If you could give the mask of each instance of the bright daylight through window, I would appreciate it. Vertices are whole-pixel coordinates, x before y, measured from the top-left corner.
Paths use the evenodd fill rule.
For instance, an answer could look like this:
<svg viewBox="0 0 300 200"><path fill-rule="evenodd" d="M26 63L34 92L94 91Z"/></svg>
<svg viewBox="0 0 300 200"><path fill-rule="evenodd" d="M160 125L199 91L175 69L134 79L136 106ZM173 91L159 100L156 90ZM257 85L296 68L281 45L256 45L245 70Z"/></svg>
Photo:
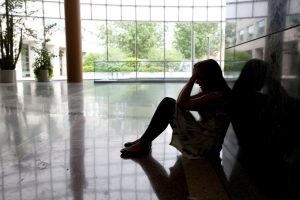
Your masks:
<svg viewBox="0 0 300 200"><path fill-rule="evenodd" d="M185 78L190 76L192 66L196 61L211 58L217 60L223 67L224 54L225 0L80 0L81 16L83 68L83 78L99 80L116 79L160 79ZM44 26L55 23L56 27L46 47L55 55L52 59L54 79L66 79L66 59L64 13L64 0L26 0L21 11L26 17L27 26L37 31L38 35L43 35ZM36 43L34 39L26 38L22 42L26 44L22 55L26 57L19 60L20 68L23 80L33 78L32 66L35 54L31 52Z"/></svg>

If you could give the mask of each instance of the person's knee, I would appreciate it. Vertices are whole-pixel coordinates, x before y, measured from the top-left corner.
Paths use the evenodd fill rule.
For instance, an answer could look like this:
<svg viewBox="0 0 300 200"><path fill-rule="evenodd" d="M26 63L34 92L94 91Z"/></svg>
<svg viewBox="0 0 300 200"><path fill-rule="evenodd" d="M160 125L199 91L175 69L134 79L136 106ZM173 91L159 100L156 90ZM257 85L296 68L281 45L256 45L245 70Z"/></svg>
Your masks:
<svg viewBox="0 0 300 200"><path fill-rule="evenodd" d="M165 97L161 102L164 104L170 105L174 105L176 102L176 100L170 97Z"/></svg>

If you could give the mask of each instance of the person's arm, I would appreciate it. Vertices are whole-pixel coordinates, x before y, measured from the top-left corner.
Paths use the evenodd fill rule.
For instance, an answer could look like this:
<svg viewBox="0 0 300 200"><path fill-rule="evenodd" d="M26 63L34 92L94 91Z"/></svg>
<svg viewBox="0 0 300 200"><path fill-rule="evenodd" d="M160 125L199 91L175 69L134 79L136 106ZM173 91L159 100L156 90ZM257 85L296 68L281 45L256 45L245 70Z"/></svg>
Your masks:
<svg viewBox="0 0 300 200"><path fill-rule="evenodd" d="M216 103L220 102L220 96L215 93L204 93L200 92L194 95L191 95L192 90L195 83L197 79L200 75L198 70L194 68L193 73L191 77L181 91L177 99L177 102L178 106L184 109L189 110L200 111L216 105Z"/></svg>
<svg viewBox="0 0 300 200"><path fill-rule="evenodd" d="M194 84L196 80L196 76L194 75L191 76L191 77L183 88L179 94L177 99L177 103L178 105L182 105L183 103L187 101L191 98L191 94Z"/></svg>
<svg viewBox="0 0 300 200"><path fill-rule="evenodd" d="M179 107L186 110L197 111L209 110L209 109L213 108L222 101L223 101L223 99L219 94L212 92L210 93L202 93L197 97L198 96L193 96L193 98L181 99L178 101L177 99L177 103Z"/></svg>

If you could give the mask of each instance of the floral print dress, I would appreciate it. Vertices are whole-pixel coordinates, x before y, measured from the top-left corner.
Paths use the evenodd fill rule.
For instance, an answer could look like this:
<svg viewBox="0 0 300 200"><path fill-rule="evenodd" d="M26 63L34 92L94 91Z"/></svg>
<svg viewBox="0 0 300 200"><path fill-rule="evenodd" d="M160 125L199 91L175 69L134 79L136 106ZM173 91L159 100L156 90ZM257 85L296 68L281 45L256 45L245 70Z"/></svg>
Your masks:
<svg viewBox="0 0 300 200"><path fill-rule="evenodd" d="M210 112L202 113L201 120L196 120L192 113L186 110L180 109L176 103L173 119L173 128L172 139L170 144L179 150L185 156L190 159L197 159L209 156L218 154L222 148L222 144L230 122L229 114L228 109L228 101L224 95L220 92L214 92L222 98L224 98L223 103L217 107L214 111Z"/></svg>

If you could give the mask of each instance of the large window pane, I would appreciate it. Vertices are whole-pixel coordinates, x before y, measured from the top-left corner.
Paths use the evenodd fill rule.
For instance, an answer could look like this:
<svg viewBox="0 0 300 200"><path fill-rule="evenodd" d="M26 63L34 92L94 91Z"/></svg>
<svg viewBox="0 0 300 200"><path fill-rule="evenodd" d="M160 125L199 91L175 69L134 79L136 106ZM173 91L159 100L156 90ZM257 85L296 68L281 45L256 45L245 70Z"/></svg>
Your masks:
<svg viewBox="0 0 300 200"><path fill-rule="evenodd" d="M174 39L173 43L174 47L171 49L175 49L178 51L182 54L184 59L189 60L191 60L191 49L192 39L191 34L192 28L191 23L187 22L178 22L174 24L173 35L174 33Z"/></svg>
<svg viewBox="0 0 300 200"><path fill-rule="evenodd" d="M187 62L181 61L183 62L166 62L165 65L165 77L168 78L189 78L191 75L192 67L192 63L191 61Z"/></svg>
<svg viewBox="0 0 300 200"><path fill-rule="evenodd" d="M195 59L197 60L201 60L209 58L212 58L218 60L220 54L221 24L212 22L210 23L195 23L193 28L194 30L194 51Z"/></svg>
<svg viewBox="0 0 300 200"><path fill-rule="evenodd" d="M150 53L154 53L154 51L159 51L159 49L163 49L163 45L164 31L163 23L157 22L140 22L138 23L137 24L137 53L138 59L149 59ZM151 58L157 60L155 59L157 58L153 57Z"/></svg>
<svg viewBox="0 0 300 200"><path fill-rule="evenodd" d="M136 15L137 20L148 21L150 20L150 8L148 7L137 7L137 17Z"/></svg>
<svg viewBox="0 0 300 200"><path fill-rule="evenodd" d="M42 17L43 15L43 9L42 2L29 1L28 0L26 4L27 6L27 13L31 15L29 16Z"/></svg>
<svg viewBox="0 0 300 200"><path fill-rule="evenodd" d="M136 26L134 22L116 21L118 22L109 22L108 25L108 31L107 29L108 37L108 60L111 61L120 61L135 60L135 52L136 30Z"/></svg>
<svg viewBox="0 0 300 200"><path fill-rule="evenodd" d="M106 18L106 7L103 5L93 5L92 8L92 19L98 19L105 20Z"/></svg>
<svg viewBox="0 0 300 200"><path fill-rule="evenodd" d="M84 70L90 70L90 65L92 62L92 69L99 74L97 75L106 73L106 78L120 79L121 78L181 78L190 76L193 61L204 59L208 57L217 58L221 58L221 23L225 14L223 5L225 0L132 0L84 0L80 2L82 23L82 41L83 63L87 60L92 60L88 65L84 63ZM38 17L31 25L29 22L27 27L34 25L38 35L43 35L43 21L41 17L46 17L46 24L50 23L49 18L60 18L64 19L64 0L59 0L38 1L26 0L26 13L32 13ZM65 31L64 23L59 23L59 34L55 33L51 38L51 43L48 47L61 52L57 59L65 60ZM265 27L262 21L247 29L248 38L257 36ZM265 2L253 2L253 5L259 7L254 10L253 14L260 17L265 9ZM233 6L230 11L234 18L236 14L249 15L250 9L245 13L235 13L236 9ZM66 74L65 61L61 61L61 65L60 74ZM223 37L227 45L234 43L232 39ZM245 6L250 2L246 2L242 4ZM98 67L94 69L94 64ZM209 21L214 23L207 23Z"/></svg>
<svg viewBox="0 0 300 200"><path fill-rule="evenodd" d="M122 9L122 20L135 20L136 13L135 11L135 7L131 6L123 6Z"/></svg>
<svg viewBox="0 0 300 200"><path fill-rule="evenodd" d="M146 62L142 61L144 62L138 62L137 65L137 78L164 78L164 63L162 62Z"/></svg>
<svg viewBox="0 0 300 200"><path fill-rule="evenodd" d="M151 21L164 21L164 8L162 7L151 7Z"/></svg>
<svg viewBox="0 0 300 200"><path fill-rule="evenodd" d="M197 21L207 21L207 9L202 7L195 7L194 10L193 17L194 19L192 20Z"/></svg>
<svg viewBox="0 0 300 200"><path fill-rule="evenodd" d="M45 11L44 12L45 17L48 17L59 18L60 16L59 4L57 3L44 2L44 7L48 9L43 10Z"/></svg>
<svg viewBox="0 0 300 200"><path fill-rule="evenodd" d="M110 20L120 20L121 18L121 7L119 6L107 6L107 19Z"/></svg>
<svg viewBox="0 0 300 200"><path fill-rule="evenodd" d="M81 9L80 7L81 11L81 19L91 19L91 6L86 4L81 4Z"/></svg>
<svg viewBox="0 0 300 200"><path fill-rule="evenodd" d="M179 21L192 21L193 15L193 11L191 7L182 7L184 8L179 8Z"/></svg>
<svg viewBox="0 0 300 200"><path fill-rule="evenodd" d="M178 8L176 7L166 7L165 10L165 20L168 21L178 21Z"/></svg>

